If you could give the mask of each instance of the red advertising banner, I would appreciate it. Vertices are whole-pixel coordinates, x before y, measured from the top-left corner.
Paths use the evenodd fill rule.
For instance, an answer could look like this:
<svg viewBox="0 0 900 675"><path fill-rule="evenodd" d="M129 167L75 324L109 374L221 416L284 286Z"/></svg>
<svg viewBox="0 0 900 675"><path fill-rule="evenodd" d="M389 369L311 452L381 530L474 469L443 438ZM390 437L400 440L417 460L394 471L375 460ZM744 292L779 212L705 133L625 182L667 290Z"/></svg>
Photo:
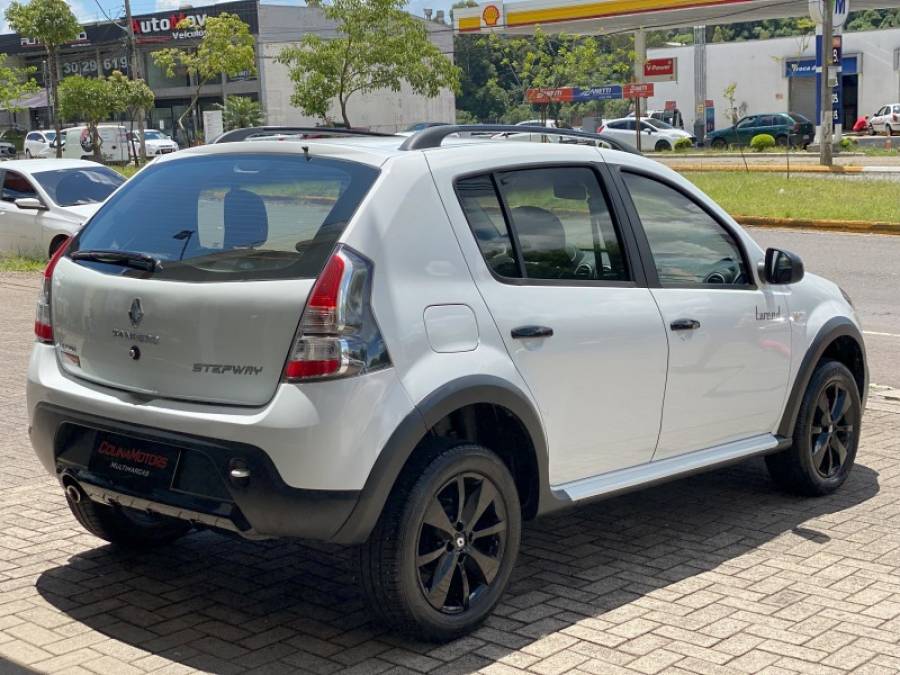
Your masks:
<svg viewBox="0 0 900 675"><path fill-rule="evenodd" d="M677 78L677 59L673 57L667 58L650 59L645 62L644 67L644 77L649 81L675 81Z"/></svg>
<svg viewBox="0 0 900 675"><path fill-rule="evenodd" d="M654 83L631 83L623 85L623 98L647 98L654 95Z"/></svg>
<svg viewBox="0 0 900 675"><path fill-rule="evenodd" d="M534 88L526 90L526 102L534 104L542 104L554 102L569 102L573 100L574 94L574 87L561 87L559 88Z"/></svg>

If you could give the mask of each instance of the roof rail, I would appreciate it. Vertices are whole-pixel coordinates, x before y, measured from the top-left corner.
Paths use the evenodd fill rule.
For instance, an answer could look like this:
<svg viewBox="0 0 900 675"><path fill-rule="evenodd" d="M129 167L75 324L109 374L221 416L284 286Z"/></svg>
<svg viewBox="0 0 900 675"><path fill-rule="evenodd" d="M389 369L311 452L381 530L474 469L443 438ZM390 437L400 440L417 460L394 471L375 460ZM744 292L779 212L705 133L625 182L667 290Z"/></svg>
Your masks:
<svg viewBox="0 0 900 675"><path fill-rule="evenodd" d="M445 125L426 128L410 136L399 146L399 150L417 150L440 147L443 141L447 136L458 133L531 134L548 135L601 142L616 150L627 152L634 154L640 154L633 148L603 134L548 127L524 125L485 125Z"/></svg>
<svg viewBox="0 0 900 675"><path fill-rule="evenodd" d="M346 136L393 136L393 134L351 128L331 127L258 126L231 130L220 135L212 141L213 144L243 141L252 137L274 135L278 134L287 135L296 135L307 134L311 137Z"/></svg>

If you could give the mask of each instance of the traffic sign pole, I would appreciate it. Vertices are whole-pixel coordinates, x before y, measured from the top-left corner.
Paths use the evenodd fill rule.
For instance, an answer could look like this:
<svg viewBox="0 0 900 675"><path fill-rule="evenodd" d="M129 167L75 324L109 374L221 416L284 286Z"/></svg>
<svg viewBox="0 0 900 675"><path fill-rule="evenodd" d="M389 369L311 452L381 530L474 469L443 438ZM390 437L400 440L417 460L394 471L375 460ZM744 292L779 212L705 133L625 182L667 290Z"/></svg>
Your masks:
<svg viewBox="0 0 900 675"><path fill-rule="evenodd" d="M635 50L634 81L638 83L644 83L644 69L647 58L646 41L646 35L643 28L639 28L635 33L634 42ZM636 146L637 152L641 152L641 98L637 94L634 99L635 109Z"/></svg>

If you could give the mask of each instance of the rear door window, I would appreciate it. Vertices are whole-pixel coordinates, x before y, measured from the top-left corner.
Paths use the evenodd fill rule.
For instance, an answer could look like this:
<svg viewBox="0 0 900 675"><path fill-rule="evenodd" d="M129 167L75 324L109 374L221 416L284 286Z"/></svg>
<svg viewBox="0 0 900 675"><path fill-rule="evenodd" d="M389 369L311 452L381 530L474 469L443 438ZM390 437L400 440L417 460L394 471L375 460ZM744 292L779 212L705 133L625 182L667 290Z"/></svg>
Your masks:
<svg viewBox="0 0 900 675"><path fill-rule="evenodd" d="M457 194L486 262L496 276L537 280L622 281L630 280L620 239L605 195L595 173L587 167L555 167L509 171L464 179L457 182Z"/></svg>
<svg viewBox="0 0 900 675"><path fill-rule="evenodd" d="M136 176L105 204L80 234L74 250L108 250L142 254L158 260L153 278L193 281L236 281L252 279L316 278L340 235L378 175L377 169L360 163L315 156L258 154L248 153L191 157L152 165ZM81 261L108 272L143 276L149 272Z"/></svg>

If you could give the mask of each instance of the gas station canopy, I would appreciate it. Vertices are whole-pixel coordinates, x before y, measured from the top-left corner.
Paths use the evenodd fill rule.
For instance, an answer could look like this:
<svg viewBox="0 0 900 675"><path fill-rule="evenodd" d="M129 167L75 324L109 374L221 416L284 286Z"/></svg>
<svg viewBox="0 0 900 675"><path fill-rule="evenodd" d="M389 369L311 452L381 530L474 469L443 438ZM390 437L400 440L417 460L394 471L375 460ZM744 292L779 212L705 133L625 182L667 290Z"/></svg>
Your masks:
<svg viewBox="0 0 900 675"><path fill-rule="evenodd" d="M522 0L511 2L485 2L475 7L454 9L454 28L461 33L495 32L511 34L531 34L537 25L556 33L601 35L646 29L657 29L701 25L713 25L792 17L809 16L809 0L594 0L590 1L564 0ZM896 7L898 0L846 0L853 11Z"/></svg>

